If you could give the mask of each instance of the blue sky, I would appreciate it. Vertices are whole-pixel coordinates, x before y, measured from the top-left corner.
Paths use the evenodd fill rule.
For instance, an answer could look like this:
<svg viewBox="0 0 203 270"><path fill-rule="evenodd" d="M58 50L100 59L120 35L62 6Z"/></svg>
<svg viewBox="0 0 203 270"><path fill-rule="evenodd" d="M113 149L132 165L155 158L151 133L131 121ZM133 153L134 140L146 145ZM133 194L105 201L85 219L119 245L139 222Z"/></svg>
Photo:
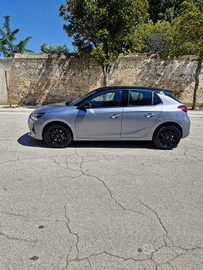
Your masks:
<svg viewBox="0 0 203 270"><path fill-rule="evenodd" d="M17 27L20 30L16 36L17 39L15 44L20 42L20 40L23 40L29 36L33 36L26 48L31 50L37 53L41 50L39 47L44 41L53 45L58 44L62 44L66 42L71 52L74 48L71 43L72 40L67 35L63 29L63 18L59 17L59 13L58 9L61 4L65 4L65 0L0 0L0 28L5 21L2 16L11 15L10 22L11 30L15 30Z"/></svg>

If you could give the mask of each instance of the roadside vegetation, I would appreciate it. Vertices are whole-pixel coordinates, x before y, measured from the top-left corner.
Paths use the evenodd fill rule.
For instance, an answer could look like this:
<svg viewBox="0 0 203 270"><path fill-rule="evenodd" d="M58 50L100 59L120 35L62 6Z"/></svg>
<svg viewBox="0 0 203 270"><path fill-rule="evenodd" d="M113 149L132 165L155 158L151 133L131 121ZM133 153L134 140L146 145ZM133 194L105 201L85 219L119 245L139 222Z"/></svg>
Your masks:
<svg viewBox="0 0 203 270"><path fill-rule="evenodd" d="M66 0L66 5L61 5L59 9L60 15L65 20L64 29L69 37L73 37L73 44L78 50L78 52L83 58L98 62L102 66L104 77L104 85L108 86L108 76L120 53L126 54L136 52L143 52L149 55L154 54L158 54L162 57L192 54L198 56L198 62L195 79L196 80L193 99L193 109L196 109L196 100L199 83L199 75L201 70L203 55L203 0L147 0L149 1L133 0L80 0L74 1L70 0Z"/></svg>
<svg viewBox="0 0 203 270"><path fill-rule="evenodd" d="M2 55L5 57L14 57L15 53L33 53L33 51L26 49L26 47L28 43L31 39L33 37L29 36L24 40L21 40L18 44L14 44L17 38L15 37L19 30L18 28L14 30L11 30L10 25L10 16L6 15L8 16L3 16L5 23L1 24L4 26L1 28L0 29L0 56Z"/></svg>
<svg viewBox="0 0 203 270"><path fill-rule="evenodd" d="M60 6L59 10L59 14L64 20L64 30L70 38L74 38L72 43L75 47L75 51L85 59L96 61L101 65L104 76L104 85L107 86L109 73L112 68L115 64L120 53L127 54L136 52L147 53L148 55L157 54L164 59L169 56L174 57L182 55L194 55L198 57L198 62L195 79L195 85L193 101L193 110L196 106L197 93L199 86L199 75L201 71L203 56L203 0L124 0L65 0L66 4ZM5 22L0 30L0 53L5 57L12 57L17 53L32 53L26 47L31 38L30 36L14 45L16 39L15 35L19 32L19 28L13 31L10 28L10 16L4 16ZM41 53L61 54L62 53L66 54L70 52L67 44L53 46L44 42L39 46Z"/></svg>
<svg viewBox="0 0 203 270"><path fill-rule="evenodd" d="M197 97L197 93L199 86L199 77L201 70L203 58L203 0L188 0L182 3L181 8L179 15L172 23L173 30L172 35L172 39L168 41L166 55L177 56L182 55L189 54L197 56L198 60L195 79L195 85L193 97L193 104L192 109L196 108Z"/></svg>
<svg viewBox="0 0 203 270"><path fill-rule="evenodd" d="M40 47L40 53L57 54L69 54L70 52L70 51L66 43L63 43L63 45L57 44L55 46L51 44L49 45L45 42L43 42L42 45L38 46Z"/></svg>
<svg viewBox="0 0 203 270"><path fill-rule="evenodd" d="M147 13L148 4L147 0L93 0L77 0L79 1L66 0L66 5L61 5L59 10L60 12L60 16L65 20L64 29L69 37L73 37L73 44L78 50L78 52L83 58L98 62L102 68L104 76L104 85L107 86L109 73L113 65L115 65L117 59L120 53L127 54L140 50L140 41L135 37L133 29L137 25L145 21Z"/></svg>

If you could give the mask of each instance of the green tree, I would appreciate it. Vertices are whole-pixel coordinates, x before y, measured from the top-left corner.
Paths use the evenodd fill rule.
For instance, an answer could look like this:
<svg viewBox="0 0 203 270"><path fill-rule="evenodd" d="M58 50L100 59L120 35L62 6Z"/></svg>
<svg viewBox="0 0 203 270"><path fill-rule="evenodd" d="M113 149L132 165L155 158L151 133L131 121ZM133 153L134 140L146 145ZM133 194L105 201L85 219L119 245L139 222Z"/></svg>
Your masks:
<svg viewBox="0 0 203 270"><path fill-rule="evenodd" d="M138 25L135 30L135 36L137 36L141 38L142 49L141 50L142 53L153 54L158 54L162 57L164 55L166 50L167 50L167 46L166 44L171 40L172 36L172 27L170 23L166 21L158 21L158 22L154 24L151 20L147 23L143 23Z"/></svg>
<svg viewBox="0 0 203 270"><path fill-rule="evenodd" d="M66 43L63 43L63 45L57 44L56 43L55 48L51 43L48 47L48 44L45 42L43 42L43 44L39 46L41 51L41 53L59 54L66 54L70 53L70 51Z"/></svg>
<svg viewBox="0 0 203 270"><path fill-rule="evenodd" d="M64 29L68 35L74 39L73 45L77 47L79 53L83 58L98 62L102 68L104 76L104 85L108 86L108 76L111 68L115 63L120 53L127 54L135 51L139 49L139 39L135 40L135 36L132 34L134 27L145 19L148 5L146 0L73 0L66 0L66 6L64 5L60 6L60 14L67 23L68 25L64 24Z"/></svg>
<svg viewBox="0 0 203 270"><path fill-rule="evenodd" d="M197 93L199 85L199 77L201 70L202 63L203 57L203 0L199 0L191 1L193 0L188 0L183 2L181 12L179 17L174 20L174 32L172 42L169 43L169 50L168 54L175 56L187 54L188 52L198 57L197 70L196 68L195 85L193 99L193 104L192 108L195 109L197 100Z"/></svg>
<svg viewBox="0 0 203 270"><path fill-rule="evenodd" d="M172 22L178 15L180 9L181 7L181 3L185 0L148 0L149 4L149 8L148 11L150 19L155 23L160 20L165 20L169 22Z"/></svg>
<svg viewBox="0 0 203 270"><path fill-rule="evenodd" d="M15 29L14 31L11 30L10 25L10 16L3 16L5 20L5 23L3 23L3 27L1 28L0 29L0 56L2 53L4 57L14 57L15 53L25 53L25 52L29 53L33 53L34 52L25 48L32 37L30 36L25 39L26 40L21 40L18 44L14 45L13 43L16 39L15 35L19 32L19 29ZM5 29L6 31L2 30Z"/></svg>

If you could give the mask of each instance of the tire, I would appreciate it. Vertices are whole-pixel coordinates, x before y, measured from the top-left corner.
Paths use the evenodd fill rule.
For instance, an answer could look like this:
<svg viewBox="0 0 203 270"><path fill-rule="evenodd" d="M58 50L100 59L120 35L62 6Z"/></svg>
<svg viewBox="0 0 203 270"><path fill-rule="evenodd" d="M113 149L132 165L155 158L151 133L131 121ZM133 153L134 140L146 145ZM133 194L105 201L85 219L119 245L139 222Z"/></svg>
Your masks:
<svg viewBox="0 0 203 270"><path fill-rule="evenodd" d="M64 148L68 146L71 143L72 139L72 134L70 130L65 124L61 123L55 123L51 125L49 125L46 129L45 127L44 136L44 140L50 147L57 148Z"/></svg>
<svg viewBox="0 0 203 270"><path fill-rule="evenodd" d="M154 135L153 138L153 142L159 149L163 149L167 150L175 148L178 144L181 138L181 134L179 129L176 127L172 125L166 125L162 126L156 130Z"/></svg>

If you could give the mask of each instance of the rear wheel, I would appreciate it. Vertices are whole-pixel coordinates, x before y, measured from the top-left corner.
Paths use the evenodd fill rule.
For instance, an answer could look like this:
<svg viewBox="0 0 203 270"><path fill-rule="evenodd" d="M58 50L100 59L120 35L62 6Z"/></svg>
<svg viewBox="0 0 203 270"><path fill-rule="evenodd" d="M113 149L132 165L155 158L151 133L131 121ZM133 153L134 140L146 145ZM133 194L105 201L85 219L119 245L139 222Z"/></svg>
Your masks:
<svg viewBox="0 0 203 270"><path fill-rule="evenodd" d="M68 146L72 140L72 134L70 130L67 126L62 123L56 123L52 125L47 127L45 130L44 135L44 140L50 147L59 148L63 148Z"/></svg>
<svg viewBox="0 0 203 270"><path fill-rule="evenodd" d="M181 138L181 134L179 129L176 127L172 125L164 125L157 129L155 133L153 138L153 142L158 148L163 149L171 149L176 148Z"/></svg>

